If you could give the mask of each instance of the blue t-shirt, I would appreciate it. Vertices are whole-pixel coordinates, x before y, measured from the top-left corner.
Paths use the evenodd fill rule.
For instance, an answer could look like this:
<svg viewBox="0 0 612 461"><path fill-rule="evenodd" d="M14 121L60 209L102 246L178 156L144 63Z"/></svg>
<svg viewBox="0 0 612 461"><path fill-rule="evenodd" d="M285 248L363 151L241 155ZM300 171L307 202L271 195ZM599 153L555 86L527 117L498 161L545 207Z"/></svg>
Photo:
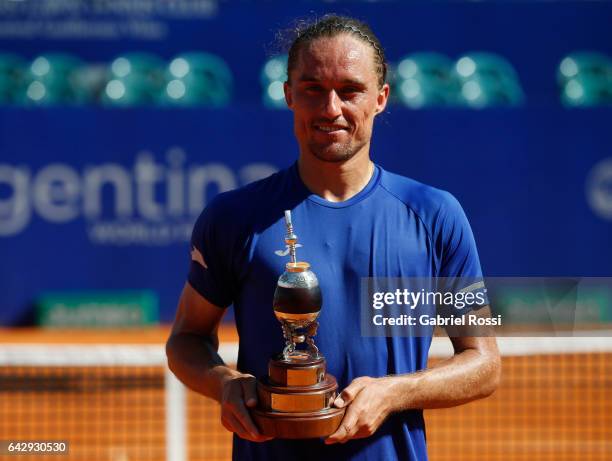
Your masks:
<svg viewBox="0 0 612 461"><path fill-rule="evenodd" d="M279 256L274 252L284 249L284 210L291 210L295 231L303 247L297 250L298 260L308 261L319 280L324 299L315 342L327 361L327 370L337 378L340 392L355 378L362 376L376 377L415 372L426 367L431 337L363 337L360 333L360 284L363 277L452 277L480 275L480 267L473 235L461 206L451 194L388 172L377 166L368 186L345 202L330 202L310 192L303 183L295 165L243 188L220 194L208 205L195 224L192 243L202 254L205 266L192 260L188 281L206 299L220 307L234 305L239 341L238 370L258 376L266 376L268 359L282 350L284 343L280 324L273 314L272 301L278 278L284 271L288 258ZM237 460L374 460L427 460L423 414L419 409L391 415L372 437L352 440L344 444L325 445L321 440L274 440L263 443L253 443L234 436L233 457Z"/></svg>

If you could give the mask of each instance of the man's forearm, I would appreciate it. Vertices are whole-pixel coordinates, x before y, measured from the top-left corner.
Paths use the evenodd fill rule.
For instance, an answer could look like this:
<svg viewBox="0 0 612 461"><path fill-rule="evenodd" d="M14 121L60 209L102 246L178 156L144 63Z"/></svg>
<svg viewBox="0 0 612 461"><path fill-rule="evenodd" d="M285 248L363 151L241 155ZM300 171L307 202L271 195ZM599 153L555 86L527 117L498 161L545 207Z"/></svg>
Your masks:
<svg viewBox="0 0 612 461"><path fill-rule="evenodd" d="M218 342L215 337L209 337L188 333L178 333L170 337L166 345L166 352L170 369L187 387L199 393L221 402L222 390L224 380L241 374L225 365L217 351Z"/></svg>
<svg viewBox="0 0 612 461"><path fill-rule="evenodd" d="M450 407L488 396L496 389L500 379L501 368L498 356L486 354L474 349L466 349L432 368L413 374L390 376L382 379L386 382L391 412L417 408L421 409Z"/></svg>

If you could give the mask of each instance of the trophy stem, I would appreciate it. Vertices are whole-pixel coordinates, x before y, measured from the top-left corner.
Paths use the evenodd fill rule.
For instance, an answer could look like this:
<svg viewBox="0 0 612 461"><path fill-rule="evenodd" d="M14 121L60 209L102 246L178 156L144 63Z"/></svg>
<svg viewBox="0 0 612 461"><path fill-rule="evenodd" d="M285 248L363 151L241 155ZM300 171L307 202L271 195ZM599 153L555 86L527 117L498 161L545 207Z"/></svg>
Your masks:
<svg viewBox="0 0 612 461"><path fill-rule="evenodd" d="M312 337L308 337L306 338L306 342L308 345L308 349L311 354L312 357L316 358L320 357L319 350L317 346L316 346Z"/></svg>
<svg viewBox="0 0 612 461"><path fill-rule="evenodd" d="M319 321L314 321L309 327L306 336L306 342L308 346L308 349L313 357L320 357L319 350L314 341L314 337L316 334L319 325Z"/></svg>
<svg viewBox="0 0 612 461"><path fill-rule="evenodd" d="M292 332L290 327L287 323L283 322L281 323L282 327L283 333L285 340L285 346L282 352L283 358L287 361L289 357L289 354L295 351L295 344L293 341L293 337Z"/></svg>

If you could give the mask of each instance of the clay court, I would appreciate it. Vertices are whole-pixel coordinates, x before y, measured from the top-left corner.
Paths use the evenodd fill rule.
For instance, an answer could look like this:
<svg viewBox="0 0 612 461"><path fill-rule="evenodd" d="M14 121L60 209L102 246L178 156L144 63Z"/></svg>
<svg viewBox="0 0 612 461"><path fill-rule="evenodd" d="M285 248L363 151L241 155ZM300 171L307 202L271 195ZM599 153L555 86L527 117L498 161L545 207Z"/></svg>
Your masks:
<svg viewBox="0 0 612 461"><path fill-rule="evenodd" d="M476 460L524 461L545 460L566 461L583 460L602 461L610 459L612 452L612 351L599 347L592 351L540 354L532 350L526 355L504 355L503 383L496 393L488 399L452 409L434 410L425 412L430 459L435 461ZM166 433L165 375L162 366L4 366L0 365L0 440L50 439L68 441L70 445L68 457L30 456L5 456L1 459L39 460L48 458L92 461L167 460ZM215 403L188 391L186 402L187 436L186 457L190 460L221 461L231 459L231 437L219 423L219 408ZM97 344L161 347L167 333L164 328L135 333L3 331L0 351L8 345L40 344L44 345L81 344L84 352ZM222 340L229 345L236 339L231 329L222 332ZM564 338L562 342L571 343L574 338ZM577 338L584 345L589 338Z"/></svg>

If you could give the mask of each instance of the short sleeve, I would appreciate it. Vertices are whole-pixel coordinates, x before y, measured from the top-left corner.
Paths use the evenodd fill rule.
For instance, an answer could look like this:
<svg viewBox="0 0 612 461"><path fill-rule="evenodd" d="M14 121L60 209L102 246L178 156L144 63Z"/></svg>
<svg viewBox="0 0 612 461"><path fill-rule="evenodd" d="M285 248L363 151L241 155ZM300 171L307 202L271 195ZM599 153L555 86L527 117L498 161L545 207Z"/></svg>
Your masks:
<svg viewBox="0 0 612 461"><path fill-rule="evenodd" d="M439 288L446 292L452 292L455 299L463 300L453 306L460 311L466 312L488 304L487 290L485 286L474 236L467 218L460 204L452 195L447 193L438 213L437 220L436 246L439 256L440 265L438 272ZM466 304L465 299L472 300Z"/></svg>
<svg viewBox="0 0 612 461"><path fill-rule="evenodd" d="M482 273L474 236L467 218L461 206L455 197L447 193L438 213L438 228L436 245L440 252L440 258L439 277L482 277Z"/></svg>
<svg viewBox="0 0 612 461"><path fill-rule="evenodd" d="M193 228L190 251L191 257L188 281L195 290L214 305L225 308L233 303L236 287L235 279L232 269L233 232L228 227L218 204L213 200L199 216Z"/></svg>

